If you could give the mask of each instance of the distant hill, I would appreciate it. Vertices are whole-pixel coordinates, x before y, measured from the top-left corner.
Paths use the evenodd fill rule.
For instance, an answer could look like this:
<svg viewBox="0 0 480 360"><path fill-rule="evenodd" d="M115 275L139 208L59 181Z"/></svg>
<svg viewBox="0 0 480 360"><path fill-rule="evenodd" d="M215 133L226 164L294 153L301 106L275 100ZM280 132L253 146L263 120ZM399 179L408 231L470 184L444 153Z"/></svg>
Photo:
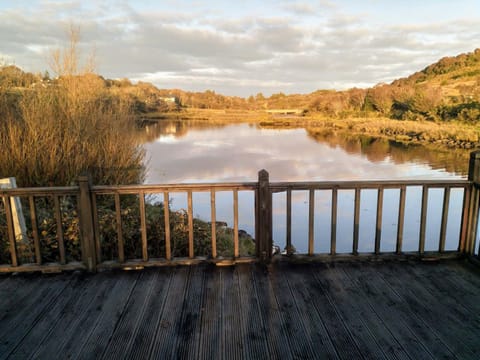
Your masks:
<svg viewBox="0 0 480 360"><path fill-rule="evenodd" d="M480 48L471 53L461 54L454 57L444 57L437 62L428 66L424 69L409 76L409 77L396 80L391 84L394 86L404 86L427 85L441 87L443 96L446 97L459 97L463 96L468 97L478 96L478 92L480 87Z"/></svg>
<svg viewBox="0 0 480 360"><path fill-rule="evenodd" d="M310 99L316 93L309 105L310 110L338 116L349 116L362 113L371 112L395 119L406 120L421 120L444 121L457 120L476 123L480 121L480 49L453 57L446 57L407 77L396 80L389 84L380 84L368 89L354 89L336 92L323 92L319 91L305 96Z"/></svg>

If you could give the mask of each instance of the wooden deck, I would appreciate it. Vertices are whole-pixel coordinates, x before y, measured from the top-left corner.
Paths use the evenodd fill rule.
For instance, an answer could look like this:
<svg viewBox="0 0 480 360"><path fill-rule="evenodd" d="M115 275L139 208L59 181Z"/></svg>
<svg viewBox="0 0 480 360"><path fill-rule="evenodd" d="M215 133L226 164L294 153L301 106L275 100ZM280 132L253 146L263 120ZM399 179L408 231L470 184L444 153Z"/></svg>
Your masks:
<svg viewBox="0 0 480 360"><path fill-rule="evenodd" d="M421 359L480 359L480 268L463 261L450 260L439 262L354 262L323 264L295 264L280 262L267 267L256 264L245 264L228 267L204 265L152 268L139 271L107 271L92 275L81 272L50 275L30 274L0 276L0 359L142 359L146 358L213 359L374 359L378 358Z"/></svg>

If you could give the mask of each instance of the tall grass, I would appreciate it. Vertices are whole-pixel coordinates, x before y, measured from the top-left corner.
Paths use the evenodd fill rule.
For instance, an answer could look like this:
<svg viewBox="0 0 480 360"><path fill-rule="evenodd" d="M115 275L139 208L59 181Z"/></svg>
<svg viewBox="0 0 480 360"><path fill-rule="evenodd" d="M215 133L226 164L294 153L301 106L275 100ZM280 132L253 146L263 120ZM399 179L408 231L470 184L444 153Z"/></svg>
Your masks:
<svg viewBox="0 0 480 360"><path fill-rule="evenodd" d="M69 75L61 77L53 83L24 90L12 98L12 89L7 89L1 94L0 113L0 147L2 154L0 158L0 177L16 177L19 186L35 186L68 185L74 183L79 175L84 172L89 171L95 184L128 184L141 182L143 178L143 150L134 135L135 122L130 104L118 97L112 97L107 91L103 79L93 74Z"/></svg>

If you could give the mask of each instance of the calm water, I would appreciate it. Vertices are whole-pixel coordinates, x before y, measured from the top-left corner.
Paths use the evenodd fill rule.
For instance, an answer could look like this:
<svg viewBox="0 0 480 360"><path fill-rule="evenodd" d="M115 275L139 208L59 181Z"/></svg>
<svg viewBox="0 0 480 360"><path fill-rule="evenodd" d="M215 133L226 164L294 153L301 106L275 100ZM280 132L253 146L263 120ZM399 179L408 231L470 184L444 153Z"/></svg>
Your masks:
<svg viewBox="0 0 480 360"><path fill-rule="evenodd" d="M428 151L422 147L406 146L390 141L365 138L352 138L344 134L324 133L312 130L263 128L248 124L236 124L214 127L201 123L163 122L147 129L145 146L148 160L148 170L146 183L168 183L256 181L259 169L266 169L270 174L271 181L350 180L401 179L454 179L465 178L469 153L456 151ZM316 252L327 252L329 243L331 191L316 191L315 196L315 236ZM298 191L293 193L292 223L293 241L299 252L306 252L308 221L308 192ZM362 191L360 237L360 251L373 251L377 191ZM339 191L338 233L338 251L349 252L353 231L353 191ZM420 187L407 190L405 235L405 250L416 250L418 241L421 194ZM385 190L384 201L385 211L383 216L382 251L394 250L397 224L398 190ZM443 190L431 190L429 197L429 213L427 221L427 250L437 248ZM447 248L455 249L460 225L460 209L463 191L453 190L450 205L450 217L448 225ZM285 194L274 194L274 242L283 247L285 243ZM253 192L240 192L240 228L254 234L254 220L250 210L253 205ZM233 227L232 193L217 193L217 221L225 221ZM210 216L210 205L209 194L195 193L194 198L194 215L208 221ZM172 208L186 208L186 195L173 193Z"/></svg>
<svg viewBox="0 0 480 360"><path fill-rule="evenodd" d="M468 162L468 153L460 152L427 153L422 147L407 147L383 140L359 139L347 140L340 136L316 134L303 129L264 129L248 124L237 124L220 127L207 127L175 122L164 122L148 129L154 139L146 143L148 166L147 183L234 181L256 181L258 170L265 169L270 173L271 181L333 180L414 179L420 178L425 179L437 178L448 179L465 177Z"/></svg>

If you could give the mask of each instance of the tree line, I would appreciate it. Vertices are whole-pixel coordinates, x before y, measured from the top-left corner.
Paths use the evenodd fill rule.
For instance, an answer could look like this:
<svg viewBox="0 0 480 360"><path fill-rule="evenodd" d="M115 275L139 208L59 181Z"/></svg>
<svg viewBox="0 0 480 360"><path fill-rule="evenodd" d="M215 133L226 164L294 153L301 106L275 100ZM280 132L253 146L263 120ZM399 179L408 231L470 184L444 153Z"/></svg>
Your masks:
<svg viewBox="0 0 480 360"><path fill-rule="evenodd" d="M130 103L135 114L177 111L183 108L252 110L258 111L271 109L294 108L304 109L311 113L334 117L354 117L381 116L399 120L417 120L444 121L459 120L476 124L480 119L480 48L471 53L445 58L406 78L396 80L389 84L379 84L371 88L365 89L354 88L342 91L328 90L319 90L309 94L286 94L279 92L267 97L260 93L245 98L218 94L211 90L200 92L193 92L176 89L159 89L152 84L144 82L133 83L127 79L105 79L101 76L88 73L88 79L102 86L105 90L105 101L117 98ZM49 86L58 82L58 77L52 80L47 72L40 74L27 73L14 66L5 66L0 68L0 89L15 89Z"/></svg>

